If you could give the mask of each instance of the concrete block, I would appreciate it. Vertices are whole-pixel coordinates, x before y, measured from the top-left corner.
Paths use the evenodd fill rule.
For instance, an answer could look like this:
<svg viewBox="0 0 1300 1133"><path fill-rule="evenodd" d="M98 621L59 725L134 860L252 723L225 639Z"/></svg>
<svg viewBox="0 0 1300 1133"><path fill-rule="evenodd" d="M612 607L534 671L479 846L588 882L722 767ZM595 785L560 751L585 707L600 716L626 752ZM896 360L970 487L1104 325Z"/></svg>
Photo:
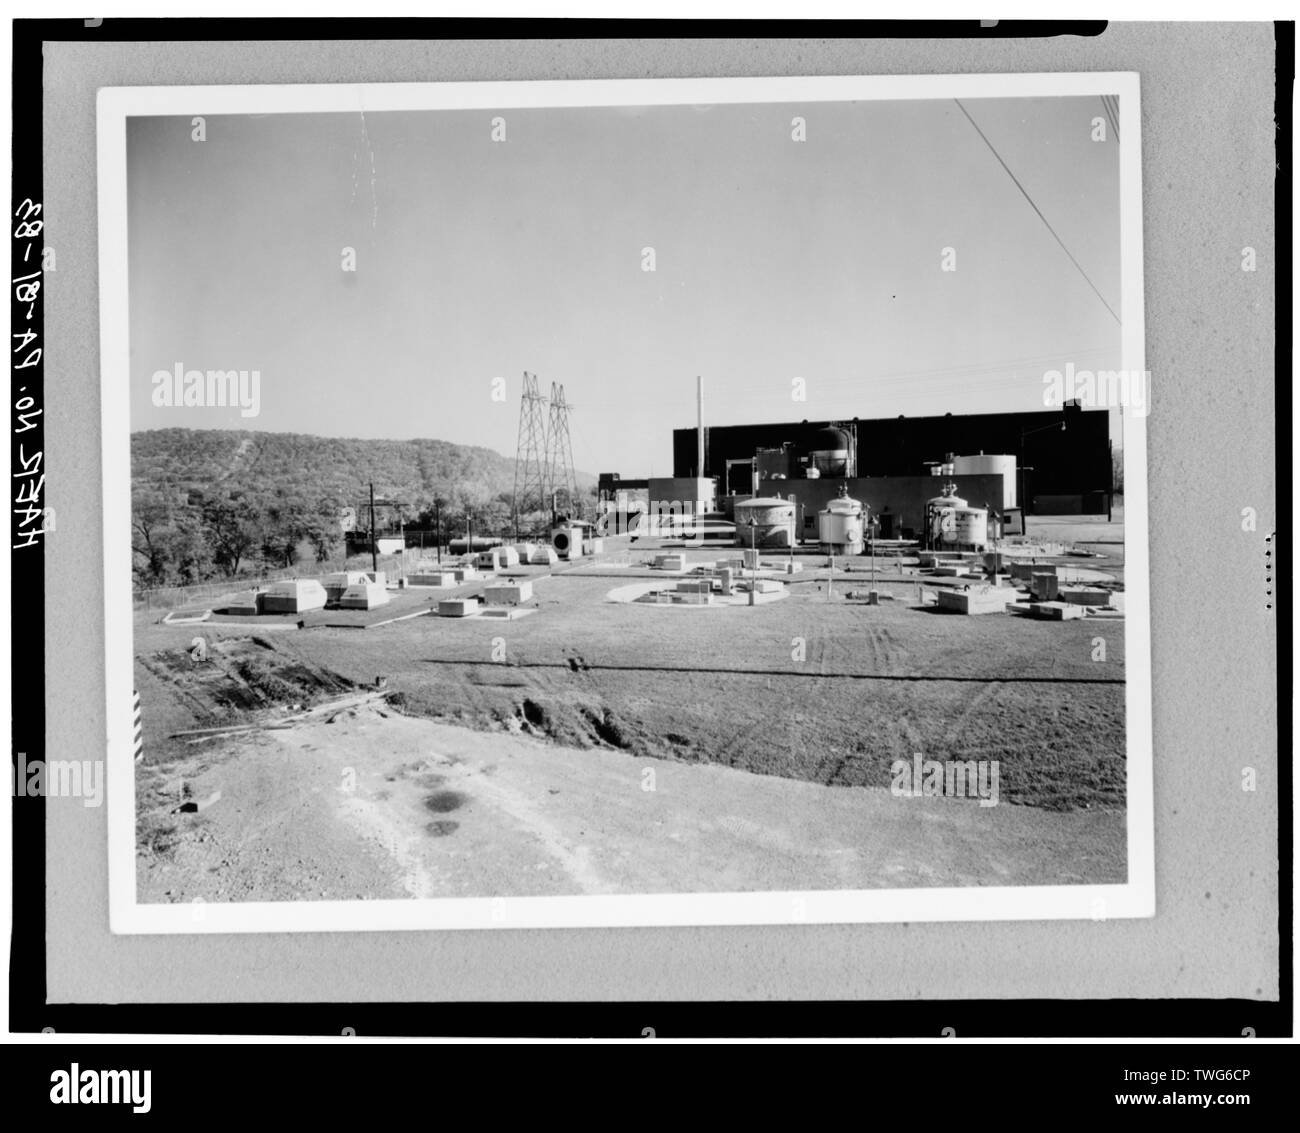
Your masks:
<svg viewBox="0 0 1300 1133"><path fill-rule="evenodd" d="M456 583L463 583L477 579L481 576L475 567L458 567L453 572Z"/></svg>
<svg viewBox="0 0 1300 1133"><path fill-rule="evenodd" d="M536 546L531 553L528 561L530 565L554 565L558 563L559 557L556 551L551 546Z"/></svg>
<svg viewBox="0 0 1300 1133"><path fill-rule="evenodd" d="M388 603L391 599L385 587L372 581L351 585L338 601L338 605L345 609L372 609Z"/></svg>
<svg viewBox="0 0 1300 1133"><path fill-rule="evenodd" d="M1030 613L1034 616L1051 620L1067 620L1081 618L1086 615L1085 607L1054 601L1045 602L1031 602L1029 606Z"/></svg>
<svg viewBox="0 0 1300 1133"><path fill-rule="evenodd" d="M418 586L448 588L457 585L456 574L452 571L435 571L425 572L421 571L407 576L411 585Z"/></svg>
<svg viewBox="0 0 1300 1133"><path fill-rule="evenodd" d="M784 567L785 573L790 574L798 573L802 572L803 564L794 560L787 560Z"/></svg>
<svg viewBox="0 0 1300 1133"><path fill-rule="evenodd" d="M743 549L742 561L744 570L757 570L760 566L761 553L758 549Z"/></svg>
<svg viewBox="0 0 1300 1133"><path fill-rule="evenodd" d="M1016 591L1010 588L987 588L983 589L943 591L938 592L938 608L968 615L1005 612L1008 605L1016 599L1017 595Z"/></svg>
<svg viewBox="0 0 1300 1133"><path fill-rule="evenodd" d="M583 540L582 547L583 554L588 556L603 553L603 539L597 538Z"/></svg>
<svg viewBox="0 0 1300 1133"><path fill-rule="evenodd" d="M262 600L263 596L260 592L250 590L235 595L219 612L231 615L249 616L261 613Z"/></svg>
<svg viewBox="0 0 1300 1133"><path fill-rule="evenodd" d="M1110 604L1110 593L1104 589L1084 587L1062 588L1059 594L1061 600L1069 604L1085 606L1105 606Z"/></svg>
<svg viewBox="0 0 1300 1133"><path fill-rule="evenodd" d="M513 547L496 547L479 553L476 557L475 565L484 571L493 572L519 565L519 555Z"/></svg>
<svg viewBox="0 0 1300 1133"><path fill-rule="evenodd" d="M1047 569L1026 561L1011 561L1010 566L1011 577L1015 580L1028 582L1035 571L1043 572Z"/></svg>
<svg viewBox="0 0 1300 1133"><path fill-rule="evenodd" d="M486 586L484 593L485 600L488 606L517 606L532 599L532 584L530 580L523 579L509 584L502 583Z"/></svg>
<svg viewBox="0 0 1300 1133"><path fill-rule="evenodd" d="M715 570L715 576L718 581L722 595L728 595L732 594L735 581L735 573L728 567Z"/></svg>
<svg viewBox="0 0 1300 1133"><path fill-rule="evenodd" d="M262 605L262 613L295 613L324 608L327 601L326 591L319 581L313 579L297 580L272 583L263 596Z"/></svg>
<svg viewBox="0 0 1300 1133"><path fill-rule="evenodd" d="M654 561L654 568L663 570L676 571L684 570L686 566L685 555L678 553L658 554Z"/></svg>
<svg viewBox="0 0 1300 1133"><path fill-rule="evenodd" d="M513 549L516 553L519 562L525 564L530 563L532 554L537 550L537 545L532 543L522 543L514 545Z"/></svg>
<svg viewBox="0 0 1300 1133"><path fill-rule="evenodd" d="M779 592L783 590L783 584L778 581L769 579L757 579L753 581L753 589L756 594L775 593Z"/></svg>
<svg viewBox="0 0 1300 1133"><path fill-rule="evenodd" d="M475 598L441 599L438 604L438 615L442 617L462 617L471 616L479 612L479 601Z"/></svg>
<svg viewBox="0 0 1300 1133"><path fill-rule="evenodd" d="M707 579L682 579L676 583L676 592L686 594L710 593L712 589L712 580Z"/></svg>
<svg viewBox="0 0 1300 1133"><path fill-rule="evenodd" d="M1031 592L1039 601L1048 602L1055 601L1058 596L1059 584L1055 572L1049 573L1035 571L1031 578Z"/></svg>
<svg viewBox="0 0 1300 1133"><path fill-rule="evenodd" d="M387 585L386 571L368 571L364 573L368 579L381 586Z"/></svg>
<svg viewBox="0 0 1300 1133"><path fill-rule="evenodd" d="M968 567L964 565L943 565L934 567L932 571L934 576L945 577L961 577L968 576L970 572Z"/></svg>
<svg viewBox="0 0 1300 1133"><path fill-rule="evenodd" d="M711 603L711 594L707 592L694 591L690 592L683 592L679 591L673 595L673 599L676 603L691 605L706 605Z"/></svg>

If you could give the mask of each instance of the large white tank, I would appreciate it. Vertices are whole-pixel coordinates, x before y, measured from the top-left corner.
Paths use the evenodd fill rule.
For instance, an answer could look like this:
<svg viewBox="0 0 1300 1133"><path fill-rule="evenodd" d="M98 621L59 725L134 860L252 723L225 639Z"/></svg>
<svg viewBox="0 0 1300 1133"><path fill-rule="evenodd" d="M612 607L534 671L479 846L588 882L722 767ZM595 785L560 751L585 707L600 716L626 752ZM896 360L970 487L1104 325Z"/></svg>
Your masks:
<svg viewBox="0 0 1300 1133"><path fill-rule="evenodd" d="M762 497L735 503L735 538L737 547L791 547L794 543L795 515L795 503L777 497Z"/></svg>
<svg viewBox="0 0 1300 1133"><path fill-rule="evenodd" d="M959 456L954 458L953 467L955 475L1001 475L1003 479L1002 507L1015 507L1017 498L1017 460L1014 455L1004 454L988 455L982 453L972 456Z"/></svg>
<svg viewBox="0 0 1300 1133"><path fill-rule="evenodd" d="M988 514L986 510L978 508L955 508L954 513L954 540L957 545L975 550L983 550L988 544Z"/></svg>
<svg viewBox="0 0 1300 1133"><path fill-rule="evenodd" d="M819 541L831 554L860 555L865 547L864 532L865 509L860 501L844 496L831 500L818 516Z"/></svg>
<svg viewBox="0 0 1300 1133"><path fill-rule="evenodd" d="M927 501L927 512L929 527L929 541L934 547L956 548L958 541L956 537L956 518L958 509L967 509L967 501L955 495L955 485L949 484L944 487L944 494Z"/></svg>

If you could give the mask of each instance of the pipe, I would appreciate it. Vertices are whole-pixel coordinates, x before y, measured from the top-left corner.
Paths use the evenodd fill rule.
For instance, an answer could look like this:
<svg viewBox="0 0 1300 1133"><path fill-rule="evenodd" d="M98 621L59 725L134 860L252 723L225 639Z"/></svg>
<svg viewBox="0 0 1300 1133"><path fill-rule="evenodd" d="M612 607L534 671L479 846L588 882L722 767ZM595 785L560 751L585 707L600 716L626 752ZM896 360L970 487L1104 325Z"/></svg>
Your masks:
<svg viewBox="0 0 1300 1133"><path fill-rule="evenodd" d="M702 376L697 376L697 454L696 477L703 478L705 474L704 469L705 452L703 410L703 383Z"/></svg>

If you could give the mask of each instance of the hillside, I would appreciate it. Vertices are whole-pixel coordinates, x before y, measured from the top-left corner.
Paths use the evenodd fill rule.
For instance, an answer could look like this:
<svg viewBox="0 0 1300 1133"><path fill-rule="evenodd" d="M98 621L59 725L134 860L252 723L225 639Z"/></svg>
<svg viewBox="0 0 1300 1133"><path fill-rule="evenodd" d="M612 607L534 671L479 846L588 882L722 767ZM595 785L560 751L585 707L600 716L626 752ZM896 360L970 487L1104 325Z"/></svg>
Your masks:
<svg viewBox="0 0 1300 1133"><path fill-rule="evenodd" d="M176 428L133 433L131 438L133 531L137 579L144 585L200 580L216 573L232 575L265 565L287 565L306 553L308 543L321 561L337 554L339 509L359 506L373 481L376 497L398 503L407 528L427 522L439 500L446 533L471 520L479 531L497 530L509 521L516 461L494 451L437 440L368 440L242 430L193 430ZM579 495L589 496L596 479L587 473L576 473Z"/></svg>
<svg viewBox="0 0 1300 1133"><path fill-rule="evenodd" d="M462 482L475 483L493 495L513 490L515 461L489 449L463 446L439 440L366 440L240 430L194 430L174 428L132 434L132 487L190 489L261 496L269 487L299 488L315 497L328 496L351 502L362 497L373 480L377 495L403 499L416 505L441 493L444 497Z"/></svg>

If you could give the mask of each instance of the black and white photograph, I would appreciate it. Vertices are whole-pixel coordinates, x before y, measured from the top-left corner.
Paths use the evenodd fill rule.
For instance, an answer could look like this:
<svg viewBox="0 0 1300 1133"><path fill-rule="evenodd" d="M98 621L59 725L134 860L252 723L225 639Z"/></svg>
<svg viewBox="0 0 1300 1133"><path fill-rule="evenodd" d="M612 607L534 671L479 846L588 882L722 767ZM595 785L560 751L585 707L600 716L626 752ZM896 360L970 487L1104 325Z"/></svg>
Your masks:
<svg viewBox="0 0 1300 1133"><path fill-rule="evenodd" d="M98 104L112 927L128 933L1147 917L1154 909L1145 421L1153 400L1144 355L1138 76L1087 74L101 90Z"/></svg>

